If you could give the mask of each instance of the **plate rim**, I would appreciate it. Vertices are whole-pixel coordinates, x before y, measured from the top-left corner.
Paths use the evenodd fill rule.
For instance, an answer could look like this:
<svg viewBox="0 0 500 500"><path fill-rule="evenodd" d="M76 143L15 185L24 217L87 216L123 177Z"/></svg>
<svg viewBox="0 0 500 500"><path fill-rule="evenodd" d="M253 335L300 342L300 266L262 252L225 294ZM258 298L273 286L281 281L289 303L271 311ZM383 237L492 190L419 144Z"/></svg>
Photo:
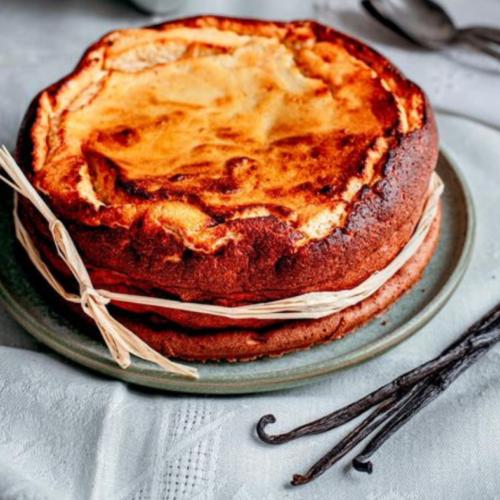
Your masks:
<svg viewBox="0 0 500 500"><path fill-rule="evenodd" d="M326 378L333 373L365 362L384 353L408 339L429 322L446 304L462 280L473 252L476 223L476 214L473 199L467 183L460 169L446 147L441 146L439 153L446 161L457 179L465 201L465 211L467 220L461 253L450 275L434 297L417 315L387 335L373 341L351 352L340 355L333 364L327 360L323 361L319 368L311 369L311 365L261 374L243 381L239 380L220 380L209 375L196 380L182 378L168 373L159 373L156 368L151 368L135 365L133 360L130 367L123 371L109 356L109 353L97 354L72 340L68 340L56 334L46 325L37 323L36 318L17 302L2 280L0 280L0 301L15 320L31 335L43 344L64 357L85 367L131 384L167 391L198 394L231 395L274 391L303 385Z"/></svg>

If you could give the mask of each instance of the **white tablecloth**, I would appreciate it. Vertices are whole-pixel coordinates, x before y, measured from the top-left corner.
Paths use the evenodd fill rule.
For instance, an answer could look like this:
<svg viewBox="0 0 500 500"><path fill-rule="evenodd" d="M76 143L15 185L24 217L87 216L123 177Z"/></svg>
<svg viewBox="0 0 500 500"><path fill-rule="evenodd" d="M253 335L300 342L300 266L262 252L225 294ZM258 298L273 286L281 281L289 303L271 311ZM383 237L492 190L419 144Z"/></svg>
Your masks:
<svg viewBox="0 0 500 500"><path fill-rule="evenodd" d="M381 357L310 386L273 394L225 398L184 396L141 390L88 372L49 352L29 337L0 308L0 500L69 500L230 499L245 500L286 498L400 500L429 499L500 499L500 349L494 349L376 455L374 475L368 476L349 470L347 459L311 485L295 489L286 485L293 472L303 472L345 433L344 429L275 448L260 443L253 435L254 424L263 413L274 412L280 421L272 430L284 430L324 414L372 390L436 354L482 314L500 300L500 132L457 117L441 116L439 121L443 145L460 166L471 187L477 210L478 227L474 257L461 286L440 314L413 338ZM161 20L141 15L120 0L0 0L0 142L12 148L22 114L34 93L70 70L85 47L104 32L117 27L145 24ZM356 2L336 0L313 9L313 3L303 0L190 2L185 13L206 12L289 19L317 17L364 38L388 55L428 91L435 104L500 126L500 65L457 49L447 54L429 54L416 51L380 28L359 10ZM458 20L500 23L500 2L456 0L447 3Z"/></svg>

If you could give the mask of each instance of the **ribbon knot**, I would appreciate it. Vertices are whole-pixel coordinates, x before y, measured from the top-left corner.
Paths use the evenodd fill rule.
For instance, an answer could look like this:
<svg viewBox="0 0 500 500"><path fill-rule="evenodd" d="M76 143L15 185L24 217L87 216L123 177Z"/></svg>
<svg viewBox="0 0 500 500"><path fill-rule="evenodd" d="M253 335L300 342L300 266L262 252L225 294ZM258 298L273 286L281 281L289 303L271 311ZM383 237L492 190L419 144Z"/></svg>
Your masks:
<svg viewBox="0 0 500 500"><path fill-rule="evenodd" d="M105 306L111 302L109 298L104 297L91 285L84 284L80 286L80 295L82 307L88 307L89 302L92 298L97 304Z"/></svg>

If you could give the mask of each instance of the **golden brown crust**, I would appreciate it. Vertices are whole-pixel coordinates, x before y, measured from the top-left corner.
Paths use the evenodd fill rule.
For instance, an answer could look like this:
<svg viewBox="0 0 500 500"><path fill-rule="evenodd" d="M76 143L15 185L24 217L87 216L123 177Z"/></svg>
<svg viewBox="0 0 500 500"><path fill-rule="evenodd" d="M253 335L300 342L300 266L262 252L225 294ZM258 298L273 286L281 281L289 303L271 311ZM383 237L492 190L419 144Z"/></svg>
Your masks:
<svg viewBox="0 0 500 500"><path fill-rule="evenodd" d="M62 180L67 189L58 189L57 169L43 171L43 161L50 147L46 109L55 106L71 89L71 84L93 74L95 62L93 55L111 49L115 34L108 35L89 49L74 73L38 96L30 107L19 136L17 155L23 169L31 175L39 189L50 193L47 201L67 225L93 275L96 286L110 287L122 279L122 286L136 289L147 295L168 294L186 301L203 301L231 306L244 303L271 300L313 291L351 288L391 261L409 238L420 216L429 180L437 159L437 134L433 114L422 91L402 76L387 60L358 41L314 22L276 23L209 17L201 17L167 23L146 31L161 33L176 27L213 28L251 36L313 38L317 45L324 43L341 48L353 58L368 66L390 91L371 95L372 113L383 127L377 133L387 141L387 150L372 168L372 175L343 209L344 214L324 237L304 239L304 232L291 223L286 212L275 208L266 216L234 219L204 206L211 218L218 221L215 227L217 245L211 249L194 247L191 240L170 229L173 222L155 223L150 209L157 210L158 198L139 202L140 195L126 194L127 204L94 205L70 188L82 181L71 166ZM22 200L21 207L23 219L38 235L47 232L29 204ZM194 327L228 327L228 323L216 318L213 323L197 323L196 317L176 317L179 322ZM355 178L353 163L346 162L347 179ZM404 119L393 114L402 107L405 111ZM314 205L326 194L313 197ZM125 40L129 39L131 32L122 32ZM336 152L328 150L328 155L334 157Z"/></svg>

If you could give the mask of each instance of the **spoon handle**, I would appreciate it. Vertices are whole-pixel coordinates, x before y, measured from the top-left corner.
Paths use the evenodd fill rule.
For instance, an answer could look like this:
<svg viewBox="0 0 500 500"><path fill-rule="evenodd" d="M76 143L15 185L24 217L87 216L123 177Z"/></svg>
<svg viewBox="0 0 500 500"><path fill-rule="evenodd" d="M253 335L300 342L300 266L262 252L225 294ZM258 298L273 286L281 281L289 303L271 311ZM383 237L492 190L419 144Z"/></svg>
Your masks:
<svg viewBox="0 0 500 500"><path fill-rule="evenodd" d="M500 50L493 49L491 45L486 41L476 36L471 35L467 35L462 38L464 42L465 42L479 51L499 61L500 61Z"/></svg>
<svg viewBox="0 0 500 500"><path fill-rule="evenodd" d="M496 44L500 44L500 29L487 27L473 27L465 28L460 30L460 36L466 35L467 36L472 36L488 42Z"/></svg>

